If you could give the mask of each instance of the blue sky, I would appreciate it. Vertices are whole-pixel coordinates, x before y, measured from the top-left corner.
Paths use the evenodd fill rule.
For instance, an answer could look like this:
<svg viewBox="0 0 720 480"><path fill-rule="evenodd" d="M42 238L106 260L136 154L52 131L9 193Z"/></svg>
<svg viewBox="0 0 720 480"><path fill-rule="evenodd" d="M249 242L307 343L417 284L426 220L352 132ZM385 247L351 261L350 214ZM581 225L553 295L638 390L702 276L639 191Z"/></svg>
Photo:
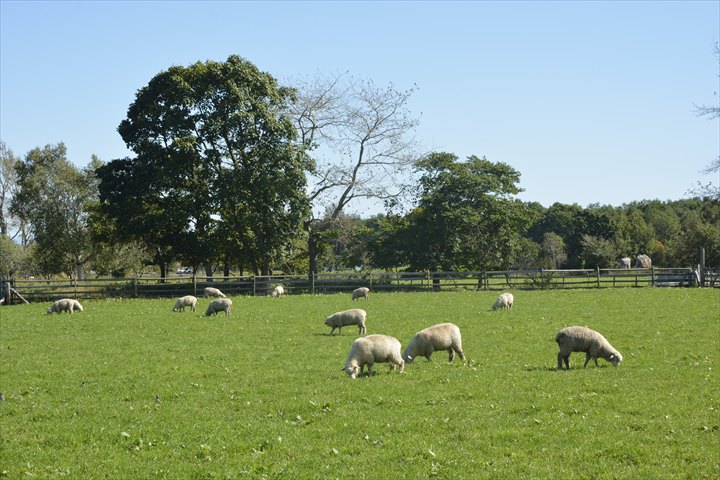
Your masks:
<svg viewBox="0 0 720 480"><path fill-rule="evenodd" d="M0 138L19 156L37 146L65 142L70 160L83 167L94 153L106 161L129 154L116 130L134 96L155 74L172 66L241 55L286 84L294 77L346 71L381 85L392 83L400 90L418 85L409 107L421 120L416 135L426 150L448 151L463 157L474 154L510 164L522 174L523 201L620 205L642 199L681 200L697 180L719 182L700 173L720 152L720 123L695 116L693 104L718 105L720 86L718 59L713 55L713 44L720 39L720 1L412 2L255 2L133 1L41 2L0 0Z"/></svg>

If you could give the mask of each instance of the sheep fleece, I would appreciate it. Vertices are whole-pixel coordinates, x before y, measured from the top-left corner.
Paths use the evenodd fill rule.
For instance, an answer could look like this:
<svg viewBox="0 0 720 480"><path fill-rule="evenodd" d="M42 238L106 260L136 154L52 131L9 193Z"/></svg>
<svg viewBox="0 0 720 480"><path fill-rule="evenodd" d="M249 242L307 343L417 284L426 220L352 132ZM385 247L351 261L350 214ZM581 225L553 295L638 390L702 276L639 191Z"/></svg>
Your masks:
<svg viewBox="0 0 720 480"><path fill-rule="evenodd" d="M225 298L221 298L210 302L205 313L205 316L215 315L219 312L224 311L226 316L229 316L231 312L232 300Z"/></svg>
<svg viewBox="0 0 720 480"><path fill-rule="evenodd" d="M419 332L411 339L402 355L405 362L409 364L418 356L425 356L429 361L433 351L446 350L449 352L449 361L453 361L456 352L464 361L464 354L462 348L462 343L460 330L458 326L452 323L444 323L429 327Z"/></svg>
<svg viewBox="0 0 720 480"><path fill-rule="evenodd" d="M602 334L589 328L580 326L571 326L560 330L556 335L555 340L558 344L560 350L558 354L558 369L561 369L563 361L569 370L569 357L572 352L586 352L586 358L584 368L592 357L596 366L598 365L597 358L602 358L616 366L623 360L622 356L608 341Z"/></svg>
<svg viewBox="0 0 720 480"><path fill-rule="evenodd" d="M389 363L391 371L400 366L400 372L403 372L404 366L404 362L400 353L401 349L401 343L395 338L390 336L377 334L373 334L355 340L352 345L343 370L353 379L362 376L364 367L367 365L368 373L372 373L372 367L374 363Z"/></svg>
<svg viewBox="0 0 720 480"><path fill-rule="evenodd" d="M193 312L196 312L197 298L191 295L187 295L179 298L177 298L176 302L173 308L173 311L184 311L185 306L189 306Z"/></svg>
<svg viewBox="0 0 720 480"><path fill-rule="evenodd" d="M337 327L341 335L341 327L349 325L358 325L359 329L359 334L364 334L366 331L366 322L367 314L365 310L359 309L353 309L349 310L338 312L326 318L325 325L331 327L331 336Z"/></svg>
<svg viewBox="0 0 720 480"><path fill-rule="evenodd" d="M51 307L47 311L47 315L55 312L59 315L62 311L66 311L71 314L75 311L83 312L83 307L77 300L71 299L61 299L53 303Z"/></svg>

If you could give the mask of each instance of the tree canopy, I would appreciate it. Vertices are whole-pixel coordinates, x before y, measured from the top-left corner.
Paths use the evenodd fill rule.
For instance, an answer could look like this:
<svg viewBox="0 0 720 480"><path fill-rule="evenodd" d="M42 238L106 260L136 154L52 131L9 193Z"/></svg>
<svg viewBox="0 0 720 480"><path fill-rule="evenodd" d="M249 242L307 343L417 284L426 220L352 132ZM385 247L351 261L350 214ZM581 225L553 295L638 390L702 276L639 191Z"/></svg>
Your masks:
<svg viewBox="0 0 720 480"><path fill-rule="evenodd" d="M256 273L267 273L273 260L292 238L308 210L305 171L310 165L299 142L292 122L284 113L294 94L293 90L280 86L270 74L262 72L251 63L233 54L224 62L199 62L187 67L176 66L158 74L138 92L118 130L135 157L115 160L98 171L103 212L116 220L116 225L126 238L146 241L165 264L173 255L197 266L233 252L242 251Z"/></svg>

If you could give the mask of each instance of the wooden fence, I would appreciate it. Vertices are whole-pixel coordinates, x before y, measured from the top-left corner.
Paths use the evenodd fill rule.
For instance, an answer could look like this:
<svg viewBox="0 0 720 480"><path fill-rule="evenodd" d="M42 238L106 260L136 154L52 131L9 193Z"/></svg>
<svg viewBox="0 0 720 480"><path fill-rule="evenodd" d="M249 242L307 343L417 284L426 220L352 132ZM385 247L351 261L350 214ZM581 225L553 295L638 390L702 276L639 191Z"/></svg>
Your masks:
<svg viewBox="0 0 720 480"><path fill-rule="evenodd" d="M243 295L261 296L270 294L275 286L282 285L287 294L315 294L348 293L362 285L376 292L398 292L476 290L537 289L628 287L672 287L695 286L720 287L720 274L709 270L699 272L689 268L654 268L648 269L596 269L457 272L330 272L311 275L237 276L208 278L204 276L173 276L164 278L88 279L82 281L54 280L0 280L1 303L12 303L20 297L30 302L45 301L68 297L80 299L121 298L151 298L174 297L190 294L201 296L206 285L218 288L228 296Z"/></svg>

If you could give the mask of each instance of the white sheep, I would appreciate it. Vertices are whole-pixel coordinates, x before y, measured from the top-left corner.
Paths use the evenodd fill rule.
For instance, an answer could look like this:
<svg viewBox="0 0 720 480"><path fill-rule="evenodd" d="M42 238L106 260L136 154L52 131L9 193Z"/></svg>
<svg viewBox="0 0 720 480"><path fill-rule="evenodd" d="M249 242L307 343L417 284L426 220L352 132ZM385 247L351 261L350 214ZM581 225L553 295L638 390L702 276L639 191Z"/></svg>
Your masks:
<svg viewBox="0 0 720 480"><path fill-rule="evenodd" d="M648 269L652 267L652 261L650 257L648 255L644 254L640 254L636 256L636 268L646 268Z"/></svg>
<svg viewBox="0 0 720 480"><path fill-rule="evenodd" d="M365 334L366 330L366 322L367 314L365 310L359 309L353 309L344 311L337 312L326 318L325 325L331 327L331 336L336 328L339 330L339 334L341 335L341 327L349 325L358 325L359 330L359 334Z"/></svg>
<svg viewBox="0 0 720 480"><path fill-rule="evenodd" d="M180 297L176 299L176 302L172 310L174 311L184 311L184 308L187 306L191 308L191 311L195 312L196 310L197 301L198 301L196 297L191 295Z"/></svg>
<svg viewBox="0 0 720 480"><path fill-rule="evenodd" d="M355 340L352 345L343 370L352 380L362 375L366 364L368 369L368 374L372 374L372 367L374 363L390 363L390 372L399 366L399 372L402 373L404 369L404 361L400 353L401 349L401 343L395 338L390 336L377 334L372 334Z"/></svg>
<svg viewBox="0 0 720 480"><path fill-rule="evenodd" d="M224 311L226 316L229 316L231 312L232 301L227 298L219 298L221 299L214 300L210 302L205 313L205 316L215 315L219 312Z"/></svg>
<svg viewBox="0 0 720 480"><path fill-rule="evenodd" d="M619 268L624 269L630 269L632 263L631 258L627 257L624 257L620 259L620 261Z"/></svg>
<svg viewBox="0 0 720 480"><path fill-rule="evenodd" d="M593 358L596 366L598 366L597 358L603 358L617 367L623 359L622 355L611 345L603 335L589 328L580 326L571 326L563 329L558 332L555 338L560 350L557 357L558 364L557 368L560 370L564 361L566 368L570 369L569 360L571 352L586 352L586 358L583 368L585 368L591 358Z"/></svg>
<svg viewBox="0 0 720 480"><path fill-rule="evenodd" d="M460 330L458 326L452 323L444 323L429 327L419 332L411 339L402 355L403 360L408 364L412 363L415 358L419 356L424 356L429 361L434 351L447 350L449 353L449 361L452 362L456 352L464 362L465 358L462 348L462 343Z"/></svg>
<svg viewBox="0 0 720 480"><path fill-rule="evenodd" d="M73 314L74 311L78 311L82 312L83 308L81 304L76 300L72 299L65 298L67 299L61 299L54 302L51 307L47 310L46 314L50 314L54 312L58 314L66 310L69 314Z"/></svg>
<svg viewBox="0 0 720 480"><path fill-rule="evenodd" d="M226 298L226 295L222 293L219 289L211 287L205 287L204 290L204 297L217 297Z"/></svg>
<svg viewBox="0 0 720 480"><path fill-rule="evenodd" d="M352 293L352 301L355 301L356 299L363 298L364 296L365 300L368 300L370 290L366 287L356 288Z"/></svg>
<svg viewBox="0 0 720 480"><path fill-rule="evenodd" d="M284 287L280 285L277 285L272 292L272 296L275 297L279 297L285 294Z"/></svg>
<svg viewBox="0 0 720 480"><path fill-rule="evenodd" d="M514 296L510 293L503 293L497 298L496 302L492 305L493 310L499 309L511 309L513 305L514 300Z"/></svg>

